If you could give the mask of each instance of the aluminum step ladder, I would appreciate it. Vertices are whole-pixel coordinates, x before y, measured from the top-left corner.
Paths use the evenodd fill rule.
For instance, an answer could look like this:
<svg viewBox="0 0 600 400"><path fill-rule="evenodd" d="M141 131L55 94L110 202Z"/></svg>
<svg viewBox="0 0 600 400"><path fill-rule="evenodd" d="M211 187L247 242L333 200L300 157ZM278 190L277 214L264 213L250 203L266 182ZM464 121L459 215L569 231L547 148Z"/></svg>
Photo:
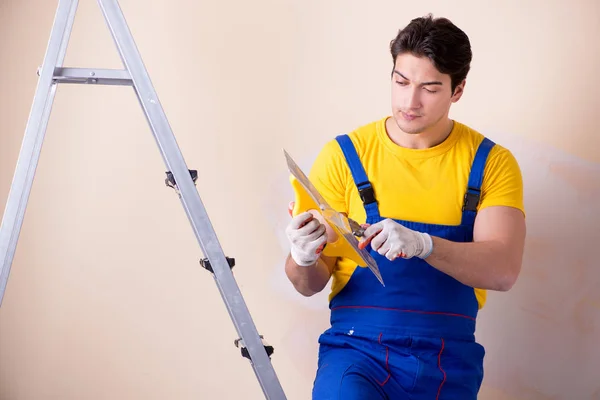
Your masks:
<svg viewBox="0 0 600 400"><path fill-rule="evenodd" d="M79 0L59 0L58 6L42 66L38 71L39 78L0 229L0 306L3 298L22 225L57 87L59 83L76 84L121 85L133 87L154 136L167 169L166 185L175 189L180 199L205 258L199 263L212 273L239 336L233 343L240 349L243 356L249 359L266 398L277 400L286 398L270 359L274 347L266 344L256 328L231 270L235 259L226 257L195 186L197 171L189 170L183 157L117 0L97 0L125 68L121 70L81 68L64 68L63 64Z"/></svg>

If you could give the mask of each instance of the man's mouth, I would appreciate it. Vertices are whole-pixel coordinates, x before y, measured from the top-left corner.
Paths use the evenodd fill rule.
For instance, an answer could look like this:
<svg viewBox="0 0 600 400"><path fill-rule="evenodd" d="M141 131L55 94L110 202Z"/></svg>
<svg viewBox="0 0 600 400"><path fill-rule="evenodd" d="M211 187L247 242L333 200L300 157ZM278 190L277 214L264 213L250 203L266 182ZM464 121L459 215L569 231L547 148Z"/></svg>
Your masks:
<svg viewBox="0 0 600 400"><path fill-rule="evenodd" d="M410 114L403 112L401 113L404 119L409 120L413 120L420 117L420 115L412 114Z"/></svg>

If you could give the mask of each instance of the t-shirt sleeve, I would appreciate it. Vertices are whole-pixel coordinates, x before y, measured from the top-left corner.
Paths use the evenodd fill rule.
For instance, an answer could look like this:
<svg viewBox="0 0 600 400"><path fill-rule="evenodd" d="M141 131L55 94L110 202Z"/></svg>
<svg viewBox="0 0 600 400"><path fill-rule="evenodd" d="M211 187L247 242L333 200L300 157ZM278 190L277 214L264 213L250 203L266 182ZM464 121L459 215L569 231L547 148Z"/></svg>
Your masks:
<svg viewBox="0 0 600 400"><path fill-rule="evenodd" d="M479 210L492 206L507 206L516 208L520 210L525 214L523 195L523 181L520 167L514 155L508 150L496 144L496 148L490 153L489 158L484 171L484 180L482 186L482 197Z"/></svg>
<svg viewBox="0 0 600 400"><path fill-rule="evenodd" d="M332 208L339 212L347 213L346 190L346 184L349 172L348 168L343 159L343 154L340 147L334 139L325 144L319 153L314 162L309 173L309 179L318 191Z"/></svg>

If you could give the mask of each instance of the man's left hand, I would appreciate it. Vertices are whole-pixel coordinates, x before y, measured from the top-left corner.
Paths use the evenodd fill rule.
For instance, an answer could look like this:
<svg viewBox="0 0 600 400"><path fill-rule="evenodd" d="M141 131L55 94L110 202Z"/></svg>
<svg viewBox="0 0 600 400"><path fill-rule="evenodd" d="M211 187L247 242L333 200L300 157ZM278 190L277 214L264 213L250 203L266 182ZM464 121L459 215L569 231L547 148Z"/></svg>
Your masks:
<svg viewBox="0 0 600 400"><path fill-rule="evenodd" d="M364 236L359 243L359 247L364 247L371 240L371 247L381 255L390 260L394 260L398 257L409 259L413 257L426 258L431 254L433 247L432 237L429 234L416 231L407 228L391 219L386 219L375 224L368 226L364 232Z"/></svg>

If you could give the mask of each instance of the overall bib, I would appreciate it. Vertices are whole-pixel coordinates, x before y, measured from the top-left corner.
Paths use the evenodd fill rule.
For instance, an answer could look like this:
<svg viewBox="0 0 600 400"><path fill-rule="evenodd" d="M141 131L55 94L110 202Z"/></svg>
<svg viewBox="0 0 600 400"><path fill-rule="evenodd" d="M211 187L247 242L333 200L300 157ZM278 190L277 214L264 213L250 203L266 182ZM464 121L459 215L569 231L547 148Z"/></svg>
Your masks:
<svg viewBox="0 0 600 400"><path fill-rule="evenodd" d="M385 282L384 288L369 269L357 267L346 285L330 302L331 326L320 336L318 367L313 389L313 400L440 399L476 400L483 377L484 348L474 340L478 303L474 290L432 267L425 261L416 257L390 261L369 247L368 249L377 262ZM489 153L494 143L486 138L478 148L471 168L460 225L439 225L400 220L395 221L409 228L453 241L468 242L473 240L473 229L485 164ZM374 224L386 218L380 215L374 192L352 142L347 135L340 135L336 139L341 147L366 210L367 223Z"/></svg>

